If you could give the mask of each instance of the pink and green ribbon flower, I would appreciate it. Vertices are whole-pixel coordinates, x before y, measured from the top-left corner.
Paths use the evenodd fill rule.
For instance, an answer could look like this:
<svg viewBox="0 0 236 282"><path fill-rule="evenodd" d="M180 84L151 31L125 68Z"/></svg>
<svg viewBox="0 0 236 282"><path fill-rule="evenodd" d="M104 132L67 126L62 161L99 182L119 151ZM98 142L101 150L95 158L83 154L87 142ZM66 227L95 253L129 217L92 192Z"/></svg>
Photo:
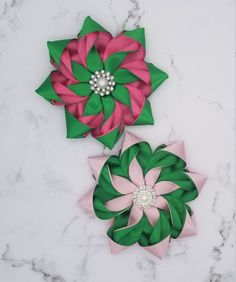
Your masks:
<svg viewBox="0 0 236 282"><path fill-rule="evenodd" d="M116 253L136 243L159 258L164 256L170 243L171 239L194 235L196 233L192 210L188 204L197 197L206 180L206 177L197 173L191 172L187 169L183 142L178 142L167 145L160 145L153 152L148 143L127 132L120 155L102 156L90 158L90 164L94 178L96 179L97 184L95 188L87 193L80 201L81 206L92 212L99 218L103 220L109 220L109 228L107 232L112 253Z"/></svg>
<svg viewBox="0 0 236 282"><path fill-rule="evenodd" d="M95 138L109 148L112 148L123 132L125 125L150 125L154 123L150 105L147 99L168 77L166 73L156 67L152 64L145 61L145 43L144 28L139 28L129 31L122 31L118 36L114 37L100 25L89 17L87 17L77 38L62 40L48 42L48 46L51 63L55 68L36 91L40 95L53 104L59 106L64 106L68 138L78 138L85 137L90 133Z"/></svg>

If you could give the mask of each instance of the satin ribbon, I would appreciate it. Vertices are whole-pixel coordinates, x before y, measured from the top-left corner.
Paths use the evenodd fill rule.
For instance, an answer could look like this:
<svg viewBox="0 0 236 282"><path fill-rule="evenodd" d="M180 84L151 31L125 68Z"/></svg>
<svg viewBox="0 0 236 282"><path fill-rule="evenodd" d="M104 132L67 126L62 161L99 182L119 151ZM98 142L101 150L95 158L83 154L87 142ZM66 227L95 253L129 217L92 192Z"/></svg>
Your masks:
<svg viewBox="0 0 236 282"><path fill-rule="evenodd" d="M197 197L207 178L201 174L191 172L187 169L183 142L176 142L172 144L159 146L155 151L152 151L149 144L130 133L126 133L122 149L119 156L102 156L90 158L89 161L92 173L97 183L96 188L88 192L80 201L80 205L101 219L110 221L110 227L107 233L109 239L109 243L112 253L116 253L136 243L159 258L161 258L165 255L171 240L172 239L195 235L196 231L192 209L186 204ZM141 208L133 203L132 194L140 185L146 185L153 188L156 194L157 198L150 208Z"/></svg>
<svg viewBox="0 0 236 282"><path fill-rule="evenodd" d="M167 74L149 63L145 62L145 40L143 28L138 28L131 31L123 31L118 36L114 37L101 26L88 16L84 22L77 39L73 39L53 41L48 41L48 46L51 63L57 69L53 71L36 91L40 95L53 104L59 106L64 106L67 126L67 138L78 138L85 137L90 133L95 138L106 146L112 148L122 133L126 125L135 125L154 124L151 108L147 98L168 78ZM109 96L101 97L95 94L90 88L89 81L92 74L96 71L103 69L113 74L116 84L114 91Z"/></svg>

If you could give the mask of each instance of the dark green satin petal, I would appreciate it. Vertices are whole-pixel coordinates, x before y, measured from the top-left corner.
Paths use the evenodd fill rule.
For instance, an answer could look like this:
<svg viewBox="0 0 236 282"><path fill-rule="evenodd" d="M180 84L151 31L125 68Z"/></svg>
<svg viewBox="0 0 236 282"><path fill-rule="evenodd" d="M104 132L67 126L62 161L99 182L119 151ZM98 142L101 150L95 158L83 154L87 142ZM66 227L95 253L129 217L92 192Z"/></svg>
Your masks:
<svg viewBox="0 0 236 282"><path fill-rule="evenodd" d="M103 108L100 95L94 94L95 93L91 94L87 101L85 106L83 115L86 116L93 116L99 114L102 110Z"/></svg>
<svg viewBox="0 0 236 282"><path fill-rule="evenodd" d="M151 79L151 84L152 92L153 92L168 78L168 74L161 70L157 68L152 64L151 63L147 63L148 68L150 73Z"/></svg>
<svg viewBox="0 0 236 282"><path fill-rule="evenodd" d="M88 16L86 17L81 30L79 34L79 36L80 38L88 34L89 33L99 31L101 32L106 31L103 27L93 20L91 17Z"/></svg>
<svg viewBox="0 0 236 282"><path fill-rule="evenodd" d="M122 34L133 39L140 43L145 49L145 32L144 28L137 28L135 29L130 31L126 31Z"/></svg>
<svg viewBox="0 0 236 282"><path fill-rule="evenodd" d="M91 130L91 128L82 123L76 118L68 111L65 108L65 113L67 128L67 138L80 138L84 137L83 135Z"/></svg>
<svg viewBox="0 0 236 282"><path fill-rule="evenodd" d="M108 71L113 74L117 69L123 61L124 60L126 56L129 52L116 52L118 53L111 54L106 60L104 64L106 72L107 71Z"/></svg>
<svg viewBox="0 0 236 282"><path fill-rule="evenodd" d="M68 86L67 87L77 95L80 96L89 96L92 92L92 91L89 84L87 83L75 83L77 84L73 84Z"/></svg>
<svg viewBox="0 0 236 282"><path fill-rule="evenodd" d="M146 100L143 107L142 111L137 120L135 121L133 125L153 125L154 123L154 121L151 108L149 101Z"/></svg>
<svg viewBox="0 0 236 282"><path fill-rule="evenodd" d="M169 206L172 223L171 233L171 237L173 238L177 238L180 234L184 226L186 218L186 210L185 206L182 202L175 198L169 195L163 195L163 196L168 202L168 206Z"/></svg>
<svg viewBox="0 0 236 282"><path fill-rule="evenodd" d="M82 82L89 82L91 75L91 74L84 66L73 61L71 63L73 76L78 80Z"/></svg>
<svg viewBox="0 0 236 282"><path fill-rule="evenodd" d="M111 93L112 95L115 99L123 104L124 104L130 107L131 105L130 95L128 89L124 86L120 84L117 84L115 87L114 91Z"/></svg>
<svg viewBox="0 0 236 282"><path fill-rule="evenodd" d="M49 102L54 101L62 102L62 101L59 96L55 92L51 82L51 76L49 75L46 79L35 91L36 93L44 98Z"/></svg>
<svg viewBox="0 0 236 282"><path fill-rule="evenodd" d="M125 69L120 68L114 72L115 82L117 83L124 84L133 82L139 80L136 76L129 71Z"/></svg>
<svg viewBox="0 0 236 282"><path fill-rule="evenodd" d="M113 226L109 229L107 234L110 238L116 242L121 245L128 246L132 245L138 241L142 231L143 223L143 218L136 224L132 226L127 227L127 223L128 213L120 213L122 214L118 215L114 218L114 222ZM121 228L125 226L127 228Z"/></svg>
<svg viewBox="0 0 236 282"><path fill-rule="evenodd" d="M106 120L111 116L114 111L115 106L115 102L113 97L109 95L110 96L106 96L102 98L103 112L105 119Z"/></svg>
<svg viewBox="0 0 236 282"><path fill-rule="evenodd" d="M95 71L98 71L103 69L103 63L94 45L90 50L87 56L86 60L88 69L92 72L95 73Z"/></svg>
<svg viewBox="0 0 236 282"><path fill-rule="evenodd" d="M120 137L123 132L120 132L120 126L117 127L113 130L109 132L109 133L96 138L99 141L110 149L112 149L117 141Z"/></svg>
<svg viewBox="0 0 236 282"><path fill-rule="evenodd" d="M53 59L57 66L61 65L60 64L60 62L61 56L64 50L68 44L71 40L72 39L64 39L66 40L49 41L48 40L47 44L49 51L50 59Z"/></svg>

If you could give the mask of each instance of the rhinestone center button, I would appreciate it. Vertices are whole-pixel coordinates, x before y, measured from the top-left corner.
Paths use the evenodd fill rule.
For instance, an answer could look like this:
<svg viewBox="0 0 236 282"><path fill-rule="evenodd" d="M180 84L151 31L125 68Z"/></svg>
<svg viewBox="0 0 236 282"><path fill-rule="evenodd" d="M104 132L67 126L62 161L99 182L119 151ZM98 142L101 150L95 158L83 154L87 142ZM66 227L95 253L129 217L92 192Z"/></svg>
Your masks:
<svg viewBox="0 0 236 282"><path fill-rule="evenodd" d="M100 70L102 71L96 71L95 74L91 75L90 81L89 82L91 90L95 92L94 93L99 95L101 96L110 95L110 93L114 91L115 84L114 77L108 72L104 70Z"/></svg>
<svg viewBox="0 0 236 282"><path fill-rule="evenodd" d="M135 192L133 192L132 196L133 204L143 209L144 208L149 208L154 204L155 204L157 196L155 190L152 188L148 186L142 185L144 186L138 186Z"/></svg>

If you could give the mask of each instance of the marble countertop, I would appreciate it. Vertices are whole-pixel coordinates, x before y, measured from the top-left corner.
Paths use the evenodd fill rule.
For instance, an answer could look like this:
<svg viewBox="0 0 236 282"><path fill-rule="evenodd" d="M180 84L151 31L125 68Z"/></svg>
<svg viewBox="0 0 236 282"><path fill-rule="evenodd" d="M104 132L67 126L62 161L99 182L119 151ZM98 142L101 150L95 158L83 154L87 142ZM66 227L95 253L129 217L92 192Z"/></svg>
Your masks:
<svg viewBox="0 0 236 282"><path fill-rule="evenodd" d="M0 126L1 130L0 151L0 282L116 282L125 281L148 282L234 282L235 278L235 101L234 30L235 0L179 0L175 1L163 0L102 0L98 1L66 0L37 1L21 0L0 0ZM186 148L188 162L193 169L208 175L209 179L198 199L191 204L196 216L198 236L173 241L166 257L162 261L135 246L114 256L110 254L105 233L105 223L90 216L78 206L77 200L94 185L87 162L88 156L101 154L105 149L91 137L81 140L69 140L65 138L64 109L53 107L33 92L52 68L49 63L46 41L72 37L77 34L86 15L91 16L115 34L122 30L141 26L146 27L147 59L168 73L170 78L150 99L156 122L154 126L128 128L131 132L143 137L154 146L167 141L184 140Z"/></svg>

